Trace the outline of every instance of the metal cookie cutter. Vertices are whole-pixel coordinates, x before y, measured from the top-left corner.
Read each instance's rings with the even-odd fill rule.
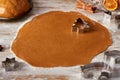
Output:
[[[88,65],[81,66],[81,71],[82,69],[83,74],[82,74],[84,78],[93,78],[100,75],[100,74],[103,69],[106,69],[110,66],[108,65],[103,62],[93,62],[95,63],[86,64]]]
[[[120,51],[116,50],[111,50],[113,51],[108,51],[104,53],[105,58],[105,62],[111,67],[111,77],[119,77],[120,75]]]
[[[90,27],[87,22],[86,22],[80,18],[79,18],[76,20],[75,21],[72,26],[72,30],[73,32],[84,33],[89,31],[90,29]]]
[[[101,72],[100,76],[99,76],[98,80],[109,80],[110,77],[110,73],[108,72]]]
[[[6,58],[6,60],[4,61],[2,61],[2,65],[5,69],[5,71],[15,71],[19,66],[19,64],[16,60],[15,62],[15,58],[11,58],[10,60],[10,58]]]

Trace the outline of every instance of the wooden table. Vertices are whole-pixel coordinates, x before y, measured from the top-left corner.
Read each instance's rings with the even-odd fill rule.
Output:
[[[5,48],[3,52],[0,52],[0,63],[1,61],[2,62],[6,57],[11,58],[15,56],[10,52],[10,45],[18,30],[21,26],[21,25],[25,23],[25,21],[26,21],[39,14],[42,14],[46,12],[58,10],[67,11],[79,11],[75,8],[75,4],[76,0],[33,0],[33,2],[34,6],[32,10],[28,15],[27,17],[17,21],[9,22],[0,22],[0,44],[4,46]],[[80,80],[81,78],[81,71],[79,67],[80,66],[78,66],[67,68],[64,67],[64,68],[59,67],[59,68],[50,69],[36,68],[29,66],[28,64],[17,58],[16,57],[17,61],[18,61],[22,63],[21,69],[17,71],[9,72],[5,72],[4,68],[1,65],[1,62],[0,64],[0,80],[33,80]],[[120,49],[119,45],[115,45],[120,43],[119,39],[120,41],[119,31],[117,32],[110,31],[114,33],[111,35],[117,35],[115,36],[114,37],[114,42],[115,42],[112,47],[108,48],[111,49]],[[84,13],[84,14],[90,18],[100,22],[102,20],[103,16],[103,14],[96,14],[92,15],[86,12],[81,10],[80,12]],[[105,25],[104,23],[103,25]]]

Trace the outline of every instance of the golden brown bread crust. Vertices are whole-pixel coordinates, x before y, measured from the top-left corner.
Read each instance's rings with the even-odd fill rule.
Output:
[[[27,12],[30,8],[30,5],[28,0],[0,0],[0,17],[5,18],[11,18],[18,17],[22,15]]]

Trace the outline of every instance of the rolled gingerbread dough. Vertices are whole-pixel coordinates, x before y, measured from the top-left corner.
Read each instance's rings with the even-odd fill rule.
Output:
[[[108,31],[105,27],[94,21],[89,19],[89,18],[80,13],[76,12],[67,12],[57,11],[54,11],[50,12],[37,16],[30,21],[25,24],[24,25],[19,31],[11,46],[11,49],[16,56],[24,60],[33,66],[40,67],[51,67],[66,66],[70,66],[81,65],[89,63],[93,57],[107,49],[111,44],[112,42],[110,35]],[[88,31],[90,32],[80,34],[76,32],[72,32],[72,26],[75,20],[79,18],[84,19],[90,26],[91,27],[91,31]]]

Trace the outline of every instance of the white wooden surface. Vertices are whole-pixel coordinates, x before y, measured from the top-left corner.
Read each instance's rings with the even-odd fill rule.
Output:
[[[19,27],[27,20],[36,15],[44,13],[50,11],[60,10],[65,11],[79,11],[83,13],[90,18],[101,23],[102,23],[103,14],[95,14],[93,15],[81,10],[77,10],[75,7],[75,1],[77,0],[33,0],[34,7],[32,11],[28,14],[28,18],[23,18],[22,20],[11,22],[0,22],[0,44],[4,46],[5,48],[6,49],[2,52],[0,52],[0,80],[85,80],[80,76],[80,70],[79,66],[77,66],[70,68],[60,68],[62,67],[56,68],[47,69],[39,68],[35,68],[30,66],[26,63],[23,63],[24,65],[21,70],[10,72],[5,72],[4,68],[2,68],[1,63],[1,61],[5,60],[6,57],[10,57],[8,58],[14,57],[10,51],[9,49],[10,47],[11,42],[13,39]],[[116,30],[116,25],[115,27],[114,22],[112,22],[111,26],[107,28],[110,29],[111,34],[113,37],[114,44],[110,47],[109,46],[109,50],[117,49],[120,50],[120,46],[118,45],[120,42],[120,31],[115,32]],[[58,77],[58,79],[54,79],[54,77],[51,78],[50,76],[43,76],[45,77],[41,78],[40,74],[47,75],[63,75],[67,77],[68,78],[62,77]],[[98,57],[93,60],[96,61],[104,55],[99,55]],[[20,61],[22,60],[17,59],[18,61],[22,62],[24,61]],[[35,76],[36,75],[39,77],[35,78]],[[105,25],[107,24],[102,24]],[[46,77],[46,79],[44,78]]]

